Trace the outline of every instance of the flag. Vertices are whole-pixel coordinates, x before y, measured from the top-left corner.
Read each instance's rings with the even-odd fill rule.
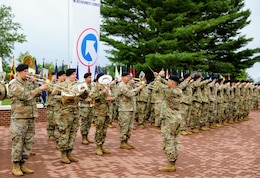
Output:
[[[89,65],[87,66],[88,68],[88,73],[91,73],[91,70]]]
[[[101,73],[101,68],[98,64],[98,73]]]
[[[169,79],[170,75],[168,69],[166,69],[166,79]]]
[[[55,66],[55,71],[56,79],[58,79],[58,69],[57,62]]]
[[[121,78],[121,76],[120,76],[116,65],[115,68],[115,73],[114,78],[119,81]]]
[[[122,72],[122,66],[120,66],[119,72],[119,76],[121,80]]]
[[[79,68],[77,63],[76,76],[76,77],[79,81]]]
[[[184,78],[184,74],[182,69],[181,72],[181,76],[179,77]]]
[[[105,66],[103,74],[104,73],[106,76],[107,74],[107,68]]]
[[[62,61],[62,65],[61,70],[64,71],[65,71],[64,63]]]
[[[15,71],[14,58],[13,56],[12,60],[12,64],[10,74],[10,81],[14,78],[16,70]]]
[[[36,59],[35,59],[34,63],[35,61],[35,74],[39,74],[39,72]]]
[[[130,76],[133,77],[133,69],[131,65],[130,68]]]
[[[98,66],[96,64],[95,69],[95,76],[94,74],[95,80],[96,78],[99,73]]]
[[[136,74],[134,66],[133,69],[133,78],[136,78]]]
[[[48,70],[43,68],[46,67],[44,65],[44,59],[43,61],[42,70],[43,78],[48,78]],[[42,100],[43,106],[45,106],[47,97],[47,95],[46,91],[42,91]]]

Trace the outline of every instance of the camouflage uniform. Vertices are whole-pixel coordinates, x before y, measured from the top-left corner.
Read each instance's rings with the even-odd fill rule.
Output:
[[[55,112],[56,112],[54,108],[55,108],[55,104],[54,95],[52,95],[53,88],[50,87],[46,92],[47,94],[47,108],[46,112],[47,118],[47,122],[46,126],[48,138],[53,137],[54,137],[55,125]]]
[[[182,100],[180,102],[181,106],[180,104],[180,109],[182,117],[180,128],[181,131],[186,131],[188,126],[190,125],[190,115],[191,111],[192,97],[192,89],[189,83],[185,88],[182,88],[182,92],[183,92],[182,96]]]
[[[139,92],[137,96],[137,103],[138,123],[140,125],[144,125],[144,121],[146,114],[146,109],[148,97],[148,92],[147,88],[145,88]]]
[[[182,90],[178,87],[174,88],[170,88],[166,87],[168,88],[162,89],[162,90],[164,98],[162,103],[161,106],[161,110],[162,126],[161,128],[164,146],[164,151],[167,156],[168,161],[170,161],[175,162],[178,158],[178,144],[180,129],[181,120],[182,120],[180,109],[180,103],[182,95]],[[186,84],[189,82],[185,80],[182,84]]]
[[[90,98],[82,99],[80,97],[79,101],[80,100],[79,110],[81,121],[80,130],[82,137],[87,137],[89,133],[90,127],[91,129],[91,124],[93,120],[94,115],[94,111],[92,105],[93,104],[88,101],[89,99]],[[86,91],[87,89],[89,93],[93,87],[91,83],[86,83],[87,86]]]
[[[162,88],[164,84],[161,83],[159,76],[155,79],[155,80],[148,85],[148,88],[152,88],[152,89],[148,91],[152,93],[148,94],[151,96],[150,101],[150,118],[150,122],[153,123],[154,121],[154,125],[157,127],[160,127],[161,125],[161,120],[160,116],[161,108],[161,103],[163,99],[163,95],[161,91],[161,87]]]
[[[93,99],[95,104],[94,105],[94,118],[96,129],[95,137],[95,141],[96,145],[103,145],[105,141],[107,130],[107,129],[109,122],[109,103],[107,100],[108,94],[104,92],[105,88],[104,86],[98,83],[95,83],[94,87],[92,87],[90,94],[89,92],[89,97]]]
[[[116,100],[110,104],[109,107],[109,119],[110,117],[109,125],[110,123],[112,127],[112,123],[116,120],[117,120],[118,116],[118,104]],[[117,90],[118,84],[115,80],[114,83],[111,84],[110,87],[112,95],[116,98],[117,96]]]
[[[34,118],[38,116],[38,112],[36,102],[36,97],[40,96],[42,92],[39,87],[38,84],[27,81],[22,81],[16,78],[9,83],[8,90],[8,95],[11,101],[11,126],[10,124],[12,143],[12,149],[11,158],[13,162],[25,162],[29,157],[32,150],[32,146],[34,142],[33,138],[35,134],[34,126],[35,126],[34,122]]]
[[[202,105],[200,121],[200,127],[203,127],[204,128],[208,122],[209,110],[209,95],[210,91],[208,90],[210,90],[208,84],[209,81],[207,80],[205,80],[200,83],[202,83],[201,86]]]
[[[215,82],[216,81],[212,81],[212,82],[208,84],[209,88],[209,113],[208,120],[211,126],[214,123],[215,124],[217,112],[217,100],[216,102],[217,92]]]
[[[119,106],[118,110],[119,112],[119,122],[120,130],[119,139],[122,141],[127,141],[131,136],[131,132],[133,128],[134,120],[134,103],[132,97],[134,97],[140,90],[137,88],[130,90],[130,86],[124,83],[125,82],[120,82],[118,86],[118,94],[117,99]]]
[[[220,124],[217,126],[221,126],[222,122],[224,119],[224,113],[223,100],[224,94],[223,85],[221,84],[217,84],[217,122]]]
[[[73,96],[69,96],[69,98],[65,102],[61,104],[60,113],[60,118],[57,123],[57,126],[59,131],[58,146],[61,152],[62,151],[66,151],[73,150],[73,148],[79,126],[79,106],[78,108],[79,97]],[[77,84],[74,82],[70,82],[67,80],[59,84],[62,88],[68,88],[68,90],[74,93],[78,93]]]

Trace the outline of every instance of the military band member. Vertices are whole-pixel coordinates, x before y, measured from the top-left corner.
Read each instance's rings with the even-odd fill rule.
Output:
[[[55,122],[54,118],[55,112],[54,108],[55,106],[53,95],[51,94],[53,89],[53,87],[49,87],[47,91],[46,90],[47,96],[47,111],[46,109],[47,122],[46,126],[48,139],[51,141],[54,141],[55,139],[54,134],[55,126]],[[55,72],[52,72],[52,75],[50,83],[53,84],[57,83],[56,82],[56,76]]]
[[[89,94],[89,96],[94,102],[95,103],[94,108],[94,120],[96,128],[95,137],[95,142],[97,147],[96,150],[96,154],[100,156],[104,154],[109,154],[112,153],[108,150],[104,148],[104,145],[107,132],[107,128],[110,120],[109,119],[109,106],[112,102],[113,98],[110,93],[108,86],[103,85],[99,82],[99,78],[105,74],[103,73],[99,73],[96,78],[96,82],[94,86]]]
[[[80,111],[79,109],[81,121],[80,129],[82,137],[82,144],[86,144],[87,145],[94,142],[89,140],[88,137],[89,131],[91,127],[91,124],[93,120],[94,115],[93,106],[93,102],[91,98],[89,97],[85,98],[87,99],[80,99]],[[90,91],[92,88],[92,78],[91,73],[86,73],[85,72],[84,77],[87,87],[86,89]]]
[[[120,128],[120,131],[119,138],[121,142],[120,147],[122,149],[132,149],[136,148],[132,145],[128,143],[129,138],[130,140],[132,129],[133,129],[134,119],[134,105],[132,97],[136,95],[140,90],[144,88],[144,85],[140,85],[139,87],[130,90],[129,87],[128,83],[130,80],[130,74],[126,72],[125,71],[122,75],[121,82],[119,83],[118,90],[118,94],[117,98],[119,106],[118,110],[119,112],[119,116],[118,120]]]
[[[51,94],[53,96],[54,112],[54,120],[55,124],[54,135],[56,143],[56,147],[58,150],[58,144],[59,134],[58,125],[60,117],[61,100],[61,90],[56,90],[55,87],[57,86],[54,86],[54,87]],[[58,86],[63,82],[66,80],[66,75],[65,71],[59,71],[57,75],[58,75],[58,80],[56,84]]]
[[[73,155],[72,157],[72,152],[77,134],[77,133],[79,126],[79,109],[78,105],[79,101],[79,97],[75,96],[74,95],[79,92],[77,87],[76,76],[76,69],[69,68],[71,69],[67,69],[66,73],[67,79],[59,85],[62,89],[63,88],[68,90],[64,92],[71,92],[72,94],[73,95],[66,97],[69,99],[64,100],[61,105],[60,112],[60,118],[57,125],[59,132],[58,145],[59,149],[61,152],[61,162],[66,164],[70,164],[72,162],[78,162],[78,158],[77,160]],[[60,99],[63,100],[63,98]]]
[[[34,171],[28,168],[24,165],[30,155],[32,148],[33,142],[34,144],[33,138],[35,134],[35,125],[34,121],[35,117],[38,117],[38,112],[36,102],[36,97],[40,96],[43,90],[47,90],[48,86],[49,85],[43,84],[39,87],[38,83],[34,82],[30,79],[27,78],[28,72],[28,64],[19,64],[16,69],[17,73],[17,77],[10,82],[8,88],[8,95],[11,101],[11,125],[10,125],[12,141],[12,149],[11,158],[13,163],[13,167],[12,172],[15,176],[21,176],[25,173],[33,173]]]

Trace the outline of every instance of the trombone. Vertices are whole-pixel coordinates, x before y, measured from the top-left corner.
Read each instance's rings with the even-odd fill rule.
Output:
[[[138,78],[132,78],[133,81],[134,79],[135,85],[135,86],[144,85],[145,85],[145,88],[152,90],[153,90],[157,91],[158,89],[148,84],[145,83],[147,82]]]
[[[66,91],[66,92],[70,93],[69,92],[68,88],[65,88],[53,83],[51,83],[49,79],[40,78],[40,75],[34,74],[29,73],[29,74],[25,76],[29,79],[31,79],[35,81],[39,84],[45,83],[46,84],[53,88],[54,88],[62,92]]]

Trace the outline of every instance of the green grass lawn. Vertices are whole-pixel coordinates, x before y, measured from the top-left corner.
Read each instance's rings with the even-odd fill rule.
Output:
[[[2,101],[2,105],[10,105],[10,99],[5,99]]]

